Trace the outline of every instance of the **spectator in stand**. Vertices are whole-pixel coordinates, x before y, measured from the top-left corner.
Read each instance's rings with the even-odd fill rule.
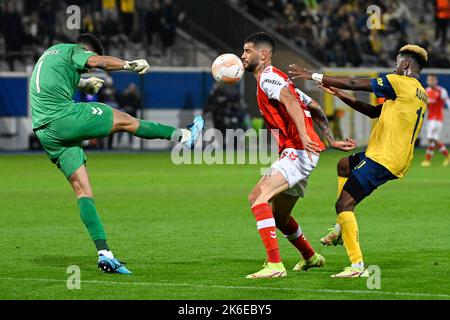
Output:
[[[140,108],[141,101],[137,85],[135,83],[131,82],[123,92],[119,99],[121,109],[134,117],[137,117],[137,112]]]
[[[120,13],[122,29],[123,34],[130,40],[134,39],[133,34],[134,14],[135,12],[135,1],[133,0],[120,0]]]
[[[450,19],[450,0],[436,0],[435,9],[435,19],[436,23],[435,32],[435,40],[443,47],[447,45],[447,33],[448,23]]]
[[[32,14],[32,13],[36,13],[38,11],[40,3],[38,2],[40,1],[32,0],[25,0],[23,1],[24,5],[23,10],[23,14],[27,15],[28,16]]]
[[[16,3],[10,0],[11,1],[6,2],[6,9],[1,20],[1,28],[3,35],[5,45],[6,53],[6,61],[8,64],[10,72],[15,70],[14,64],[15,60],[19,60],[23,62],[21,55],[22,46],[24,39],[24,30],[21,17],[17,10]]]
[[[339,37],[339,41],[341,44],[347,58],[347,63],[353,66],[358,67],[361,63],[361,53],[358,45],[353,36],[351,29],[347,25],[343,25],[338,31]]]
[[[155,45],[155,36],[160,36],[162,31],[162,13],[160,4],[158,0],[150,0],[151,2],[147,12],[146,13],[146,33],[148,45],[151,46]]]
[[[81,29],[80,33],[96,33],[96,30],[94,22],[94,18],[92,14],[88,12],[84,15],[83,16]]]
[[[165,54],[169,48],[170,48],[174,45],[176,36],[176,30],[179,18],[179,13],[173,4],[171,0],[163,0],[162,12],[161,35],[162,44],[163,50],[163,54]]]
[[[152,0],[139,0],[141,1],[136,1],[135,6],[135,10],[137,18],[136,25],[137,23],[137,28],[135,31],[135,41],[141,43],[144,39],[146,32],[146,15],[147,13],[150,9],[152,4]]]
[[[102,0],[101,8],[103,13],[108,12],[112,14],[113,15],[118,12],[117,11],[116,0]]]
[[[286,36],[290,38],[295,39],[297,34],[299,30],[299,18],[296,10],[293,4],[292,3],[288,3],[285,7],[283,14],[284,14],[284,20],[285,20],[283,29]]]
[[[117,17],[117,12],[110,10],[103,10],[103,17],[101,25],[101,40],[107,52],[111,47],[117,46],[119,39],[119,23]]]
[[[391,4],[393,9],[390,23],[392,24],[392,28],[398,30],[401,34],[401,36],[408,35],[408,30],[411,23],[412,17],[411,13],[407,6],[403,2],[399,0],[394,0]]]
[[[419,1],[415,4],[406,6],[406,0],[227,0],[242,8],[247,7],[250,13],[254,13],[258,19],[294,42],[324,64],[339,66],[389,66],[397,46],[406,42],[417,42],[419,33],[414,31],[416,19],[423,19],[430,23],[433,18],[431,6],[435,5],[436,33],[436,43],[429,44],[431,53],[428,67],[450,67],[447,47],[447,30],[450,17],[450,0]],[[42,47],[61,41],[71,42],[78,34],[79,30],[67,30],[65,8],[73,4],[81,7],[82,31],[90,31],[98,34],[108,52],[112,48],[121,50],[124,55],[129,48],[142,50],[129,45],[141,43],[145,36],[149,45],[145,46],[149,55],[160,56],[159,46],[163,46],[163,56],[171,62],[178,61],[166,53],[175,43],[177,26],[183,15],[177,10],[176,3],[171,0],[37,0],[0,0],[3,15],[0,21],[0,33],[5,39],[8,54],[5,58],[10,71],[17,65],[16,60],[21,59],[26,65],[31,57],[28,52],[33,52],[34,58],[41,53]],[[368,29],[366,25],[368,17],[366,11],[369,5],[375,5],[381,8],[382,18],[380,29]],[[13,12],[7,12],[8,7],[13,8]]]
[[[36,12],[33,12],[26,21],[25,24],[26,43],[30,45],[42,46],[43,44],[42,35],[45,29],[45,27]]]
[[[415,36],[411,12],[402,0],[281,0],[241,0],[248,3],[248,9],[257,14],[265,13],[260,19],[308,51],[319,60],[331,65],[344,66],[370,66],[377,65],[388,66],[390,62],[397,43],[407,40],[412,41]],[[382,16],[381,29],[368,29],[366,25],[368,17],[366,10],[371,5],[377,5],[381,10]],[[267,10],[261,10],[261,6],[265,6]],[[272,13],[267,18],[267,12]]]
[[[4,18],[4,15],[2,6],[0,4],[0,34],[3,35],[3,22],[2,22]]]
[[[432,41],[428,35],[428,34],[424,32],[420,35],[418,43],[422,47],[428,52],[428,67],[439,68],[448,68],[450,65],[450,61],[447,52],[437,45],[432,43]]]
[[[42,36],[45,28],[36,11],[29,16],[30,17],[25,19],[24,28],[24,43],[28,49],[31,49],[32,55],[32,60],[37,61],[41,54],[44,47],[44,40]]]
[[[47,37],[47,40],[44,46],[48,47],[52,45],[55,37],[56,24],[56,20],[55,9],[57,7],[57,3],[52,0],[42,0],[39,6],[39,15],[40,19],[45,27],[44,33]]]

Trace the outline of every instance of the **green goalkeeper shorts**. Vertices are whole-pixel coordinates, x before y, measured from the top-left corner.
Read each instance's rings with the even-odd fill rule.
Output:
[[[109,135],[113,126],[113,112],[112,108],[102,103],[91,102],[89,103],[74,103],[68,107],[74,109],[72,113],[62,118],[54,120],[43,127],[34,130],[48,156],[53,163],[61,170],[68,180],[76,170],[86,163],[86,157],[81,146],[82,141],[85,140],[104,137]]]

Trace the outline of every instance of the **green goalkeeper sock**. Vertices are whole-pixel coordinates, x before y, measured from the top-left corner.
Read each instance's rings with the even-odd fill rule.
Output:
[[[180,130],[179,130],[174,127],[161,124],[162,123],[140,120],[139,119],[140,125],[134,135],[142,138],[149,139],[164,139],[169,140],[178,141],[181,136]]]
[[[88,231],[98,251],[103,250],[109,250],[109,249],[106,243],[106,235],[104,229],[97,212],[95,204],[93,199],[88,197],[82,197],[78,199],[78,204],[80,212],[80,216]]]

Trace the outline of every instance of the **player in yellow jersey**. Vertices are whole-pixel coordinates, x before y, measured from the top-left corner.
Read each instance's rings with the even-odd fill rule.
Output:
[[[414,45],[406,45],[400,49],[396,62],[395,73],[382,76],[378,78],[369,79],[346,77],[334,77],[310,72],[291,64],[291,73],[294,79],[299,78],[316,81],[323,90],[338,97],[352,108],[372,118],[379,118],[372,132],[366,151],[341,159],[338,163],[338,199],[336,203],[337,223],[321,241],[325,245],[335,245],[343,241],[352,266],[346,268],[341,272],[332,276],[340,278],[361,277],[367,277],[358,238],[358,228],[354,213],[354,207],[378,187],[388,181],[403,177],[410,165],[413,155],[415,141],[419,134],[427,107],[427,94],[419,80],[420,74],[428,59],[427,52],[421,47]],[[376,96],[385,98],[385,103],[375,106],[371,105],[357,99],[336,88],[358,91],[374,92]]]

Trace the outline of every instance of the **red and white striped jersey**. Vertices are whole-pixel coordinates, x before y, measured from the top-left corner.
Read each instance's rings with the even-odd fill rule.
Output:
[[[428,95],[428,107],[427,111],[429,120],[434,120],[443,121],[444,117],[444,108],[446,103],[450,108],[450,102],[447,91],[444,87],[437,86],[433,88],[427,86],[426,91]]]
[[[285,86],[298,99],[300,106],[303,109],[305,117],[305,122],[307,133],[311,140],[318,143],[320,149],[324,151],[325,147],[314,129],[310,111],[307,106],[311,102],[311,98],[295,87],[293,83],[285,73],[273,66],[267,66],[260,75],[257,82],[257,100],[258,106],[267,126],[278,141],[280,154],[285,148],[293,148],[297,150],[304,150],[297,128],[294,121],[289,114],[285,106],[280,102],[280,92]],[[278,135],[273,131],[278,129]]]

